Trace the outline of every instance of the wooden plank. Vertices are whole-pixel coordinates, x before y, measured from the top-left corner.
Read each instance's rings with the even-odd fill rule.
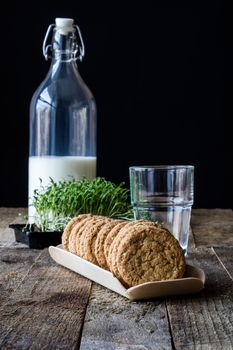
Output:
[[[196,247],[203,246],[209,246],[207,247],[216,246],[224,246],[233,245],[233,211],[229,209],[230,210],[216,209],[195,209],[192,213],[191,222],[191,226],[193,231]]]
[[[164,300],[158,300],[150,302],[133,302],[110,291],[96,284],[93,284],[92,292],[87,309],[84,325],[80,349],[83,350],[116,349],[120,350],[135,349],[172,349],[171,339],[169,329],[165,304]]]
[[[0,248],[0,306],[3,302],[3,301],[8,299],[10,295],[18,286],[26,275],[38,256],[40,251],[36,250],[22,249],[23,250],[15,249]]]
[[[218,258],[223,265],[227,272],[233,281],[233,246],[231,247],[214,247],[214,250]]]
[[[175,297],[167,300],[167,307],[175,349],[233,349],[233,283],[226,271],[215,255],[213,249],[200,248],[189,255],[189,261],[194,265],[203,268],[206,274],[206,282],[205,289],[200,293],[192,296],[182,297]],[[233,254],[233,250],[230,252]]]
[[[175,297],[166,301],[162,299],[149,302],[131,302],[104,288],[94,284],[85,320],[81,345],[81,350],[110,349],[116,349],[120,350],[133,349],[233,349],[233,318],[232,273],[232,248],[217,247],[219,245],[230,245],[232,237],[232,210],[204,210],[194,209],[192,215],[192,223],[194,243],[190,235],[191,241],[189,258],[194,265],[204,268],[207,275],[206,289],[200,294],[184,297]],[[3,301],[0,307],[0,349],[9,348],[38,348],[77,349],[91,284],[89,281],[68,270],[61,268],[49,258],[47,251],[38,252],[37,259],[32,257],[34,251],[25,249],[26,253],[25,261],[25,269],[19,264],[19,277],[5,282],[5,275],[0,276],[0,293],[3,289]],[[9,240],[8,224],[17,218],[19,209],[8,209],[0,208],[0,239],[4,239],[2,245],[14,245],[13,240]],[[217,248],[211,249],[193,249],[195,244],[199,246],[213,244],[214,241]],[[19,261],[5,266],[7,272],[13,266],[13,276],[16,271]],[[0,271],[4,271],[4,267],[0,261]],[[10,260],[14,257],[12,253]]]
[[[21,285],[13,292],[7,301],[0,308],[0,349],[10,348],[29,349],[77,349],[82,326],[91,285],[90,281],[58,265],[50,258],[47,250],[43,250]]]

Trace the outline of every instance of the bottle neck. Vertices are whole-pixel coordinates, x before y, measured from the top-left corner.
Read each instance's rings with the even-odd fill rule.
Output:
[[[75,64],[77,51],[77,39],[76,35],[72,32],[68,32],[67,34],[62,34],[58,32],[60,31],[55,30],[54,33],[52,43],[52,58],[53,64],[65,62],[69,62]]]

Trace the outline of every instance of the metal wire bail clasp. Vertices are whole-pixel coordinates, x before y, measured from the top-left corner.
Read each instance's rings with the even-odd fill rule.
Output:
[[[82,36],[80,29],[78,25],[73,26],[75,27],[78,34],[78,35],[80,42],[81,45],[78,45],[78,47],[77,54],[75,56],[75,60],[79,60],[82,61],[85,54],[85,48]]]
[[[43,49],[43,54],[46,60],[49,60],[47,59],[52,58],[51,52],[52,46],[51,44],[47,45],[48,38],[50,34],[50,33],[55,26],[55,24],[50,24],[48,28],[43,42],[43,46],[42,51]]]
[[[74,60],[78,60],[82,61],[83,58],[85,54],[85,48],[82,36],[80,29],[78,25],[73,26],[76,30],[78,35],[77,36],[79,37],[80,45],[78,43],[76,46]],[[54,24],[50,24],[48,28],[43,42],[43,46],[42,51],[43,49],[43,54],[46,60],[47,60],[50,58],[52,58],[52,45],[50,44],[47,45],[48,39],[51,33],[52,29],[56,27],[56,25]]]

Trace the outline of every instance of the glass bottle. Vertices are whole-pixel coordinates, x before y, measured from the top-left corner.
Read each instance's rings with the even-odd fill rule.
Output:
[[[96,105],[93,95],[83,81],[78,71],[76,60],[82,60],[84,53],[84,45],[79,27],[75,25],[73,19],[63,18],[56,18],[55,25],[50,25],[46,34],[43,46],[43,52],[46,59],[51,58],[52,60],[49,71],[45,79],[35,92],[32,98],[30,108],[30,135],[29,158],[29,222],[33,222],[34,209],[31,205],[33,194],[35,189],[39,188],[41,179],[43,187],[49,183],[51,178],[55,181],[66,179],[72,177],[79,179],[84,176],[89,179],[96,177]],[[52,31],[52,41],[50,45],[47,45],[47,41]]]

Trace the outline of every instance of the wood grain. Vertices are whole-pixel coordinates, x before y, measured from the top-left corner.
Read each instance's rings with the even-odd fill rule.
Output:
[[[14,241],[13,231],[8,228],[9,223],[19,221],[18,213],[23,210],[16,208],[0,208],[0,248],[0,264],[0,349],[78,349],[83,323],[84,324],[81,342],[81,350],[110,349],[124,350],[133,349],[137,350],[164,349],[227,349],[233,349],[233,228],[233,215],[231,210],[221,210],[193,209],[192,214],[190,240],[188,262],[205,270],[207,276],[205,290],[198,294],[143,302],[132,302],[98,285],[93,284],[84,322],[84,317],[91,286],[91,282],[72,272],[61,267],[51,260],[47,250],[42,251],[34,251],[23,247]]]
[[[0,306],[3,302],[3,301],[8,299],[10,295],[20,284],[27,274],[31,266],[32,266],[39,254],[38,250],[34,250],[24,249],[21,250],[17,249],[12,249],[0,248]]]
[[[47,249],[42,251],[35,263],[31,268],[23,282],[10,296],[8,300],[0,307],[0,349],[12,348],[25,349],[73,349],[77,348],[89,295],[91,286],[91,282],[84,278],[66,269],[59,266],[50,259]]]
[[[233,211],[229,209],[225,210],[221,209],[194,209],[192,212],[191,222],[191,226],[193,231],[194,239],[196,247],[203,246],[209,247],[214,246],[225,246],[229,245],[233,246]]]
[[[213,248],[218,258],[224,267],[231,278],[233,281],[233,246],[231,247],[215,247]]]
[[[206,274],[206,282],[204,291],[199,294],[180,298],[176,297],[170,299],[166,302],[171,328],[173,341],[176,349],[233,349],[233,283],[226,271],[217,258],[213,250],[205,248],[199,249],[190,254],[189,261],[194,265],[203,268]]]
[[[132,302],[98,285],[93,284],[92,294],[87,308],[80,349],[82,350],[117,349],[121,350],[132,349],[145,349],[149,350],[156,349],[172,349],[172,347],[165,305],[164,300],[158,300],[150,302]]]

